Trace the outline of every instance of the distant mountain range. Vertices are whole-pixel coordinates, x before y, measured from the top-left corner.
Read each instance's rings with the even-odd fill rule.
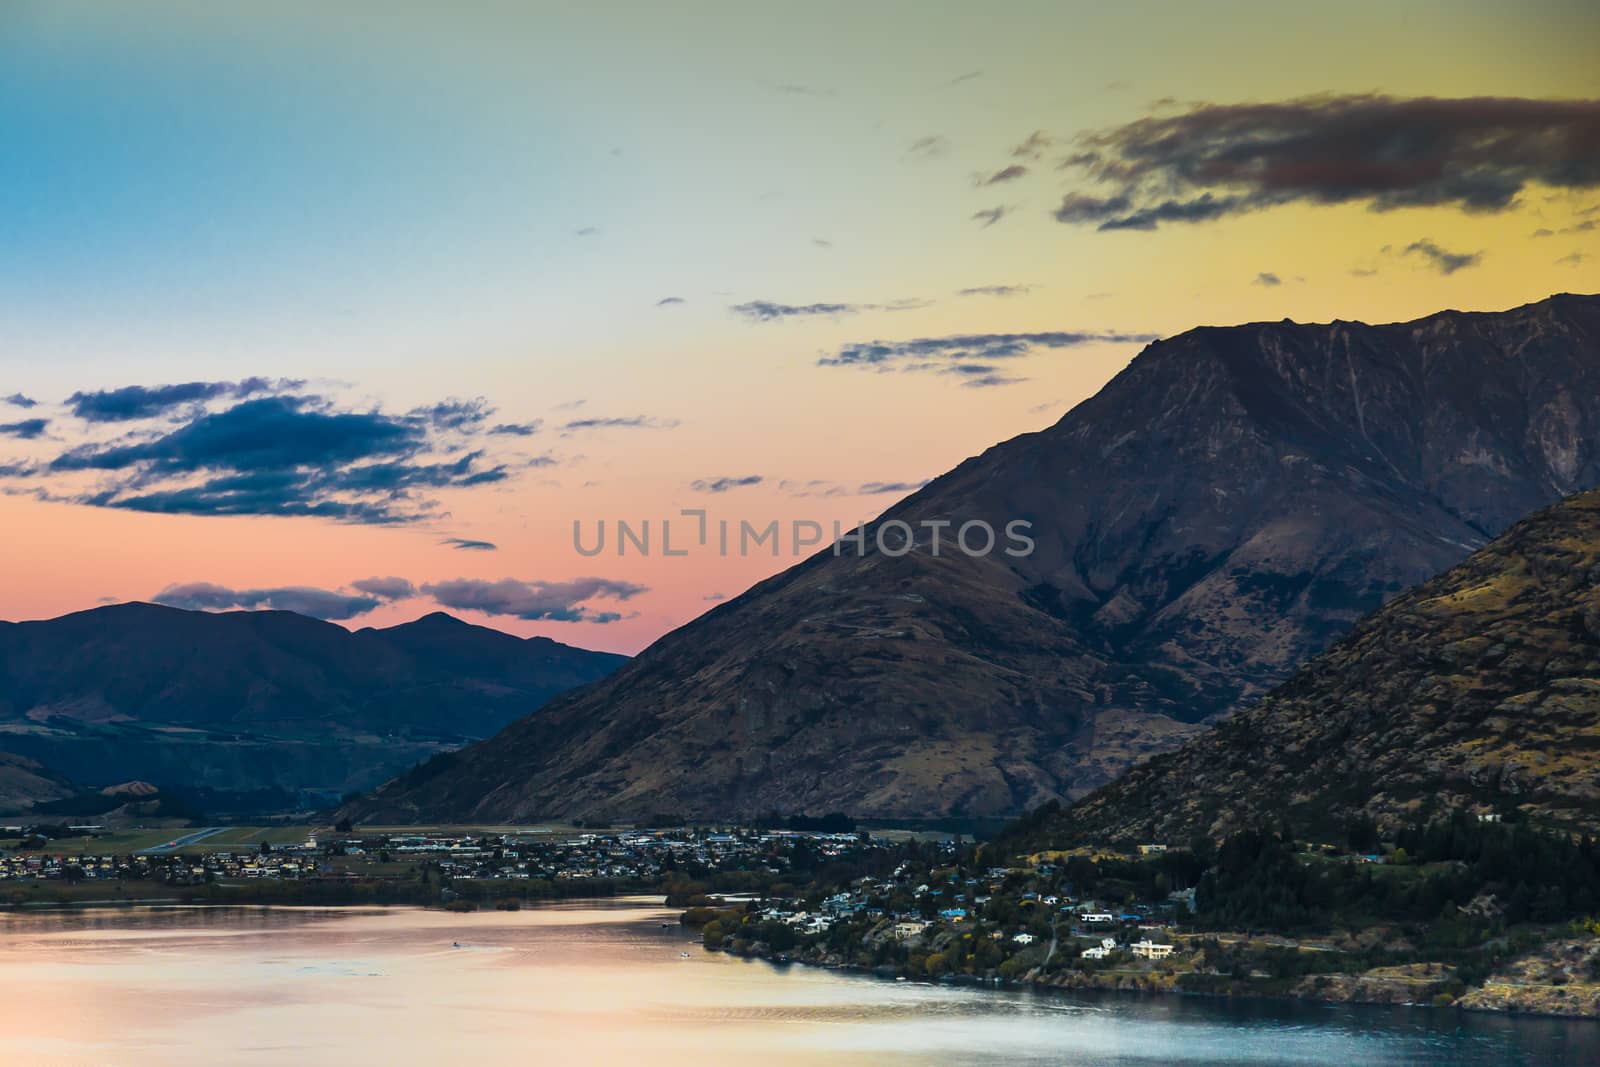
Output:
[[[1564,295],[1502,313],[1445,312],[1398,325],[1264,323],[1194,330],[1151,345],[1101,391],[1048,429],[1003,442],[889,509],[882,521],[1030,521],[1036,549],[1029,558],[981,557],[932,550],[926,533],[908,555],[824,551],[670,634],[604,681],[556,701],[486,742],[429,763],[346,811],[388,820],[850,812],[879,818],[1002,815],[1091,792],[1143,758],[1192,738],[1207,720],[1252,701],[1390,597],[1460,561],[1525,514],[1600,481],[1600,297]]]
[[[38,622],[0,623],[0,750],[37,760],[53,772],[81,785],[97,786],[133,780],[214,791],[346,792],[370,786],[444,749],[485,737],[564,691],[601,678],[623,664],[627,657],[578,649],[543,638],[523,639],[436,613],[401,626],[355,631],[287,612],[195,612],[131,602]]]
[[[1187,842],[1194,834],[1214,835],[1288,818],[1299,833],[1341,835],[1356,816],[1392,824],[1425,821],[1429,813],[1463,809],[1487,816],[1517,814],[1593,834],[1600,831],[1600,492],[1589,492],[1534,515],[1456,567],[1391,602],[1265,699],[1173,753],[1152,760],[1035,830],[1039,840]]]

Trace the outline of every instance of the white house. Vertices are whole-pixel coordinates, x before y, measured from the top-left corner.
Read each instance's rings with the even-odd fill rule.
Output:
[[[1023,932],[1015,935],[1012,939],[1015,943],[1025,945],[1031,944],[1035,939],[1033,935],[1027,932]]]
[[[1157,944],[1146,938],[1132,945],[1131,949],[1135,956],[1156,960],[1164,959],[1171,955],[1174,946],[1169,944]]]
[[[1107,955],[1108,951],[1105,947],[1096,946],[1085,949],[1080,954],[1082,958],[1091,959],[1103,959]]]
[[[1101,946],[1108,952],[1116,949],[1117,943],[1115,939],[1107,937],[1101,939]]]
[[[1089,912],[1081,915],[1081,920],[1086,923],[1091,924],[1109,924],[1115,922],[1115,916],[1109,913]]]

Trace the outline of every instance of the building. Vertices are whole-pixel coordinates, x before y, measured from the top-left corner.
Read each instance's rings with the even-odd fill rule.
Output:
[[[1151,843],[1138,845],[1138,851],[1141,856],[1150,856],[1164,854],[1167,850],[1166,844]]]
[[[1164,959],[1171,955],[1174,946],[1167,944],[1157,944],[1147,939],[1143,939],[1131,946],[1131,950],[1135,956],[1156,960]]]
[[[1083,950],[1080,954],[1082,958],[1099,960],[1105,958],[1109,950],[1102,946],[1095,946]]]
[[[1026,932],[1016,934],[1012,939],[1014,943],[1025,945],[1032,944],[1035,939],[1033,935]]]
[[[894,937],[902,940],[920,936],[930,924],[923,921],[902,921],[896,923],[894,927]]]

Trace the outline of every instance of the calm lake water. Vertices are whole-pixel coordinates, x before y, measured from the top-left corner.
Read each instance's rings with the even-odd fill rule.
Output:
[[[1397,1009],[1225,1002],[1196,998],[1114,996],[1082,997],[897,983],[705,954],[680,928],[661,929],[677,915],[652,901],[632,900],[461,915],[412,909],[160,908],[0,915],[0,1064],[501,1064],[971,1064],[1403,1064],[1600,1064],[1600,1024]]]

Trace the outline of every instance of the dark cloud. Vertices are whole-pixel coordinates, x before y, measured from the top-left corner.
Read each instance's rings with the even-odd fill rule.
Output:
[[[1565,256],[1561,257],[1554,261],[1555,265],[1578,266],[1590,258],[1587,254],[1579,251],[1574,251]]]
[[[159,416],[181,407],[226,397],[241,398],[268,392],[292,392],[304,386],[305,381],[283,379],[275,380],[253,377],[236,382],[195,382],[149,387],[134,385],[111,390],[73,393],[66,402],[72,414],[86,421],[99,423],[142,420]]]
[[[973,180],[976,187],[985,187],[1015,181],[1025,176],[1028,172],[1028,168],[1022,164],[1012,164],[992,173],[975,175]]]
[[[1041,349],[1063,349],[1094,343],[1149,343],[1160,335],[1106,332],[1051,332],[996,334],[968,334],[897,341],[878,340],[844,345],[836,354],[818,359],[818,366],[948,371],[953,365],[977,365],[1025,356]]]
[[[1055,142],[1053,138],[1041,130],[1036,130],[1026,139],[1012,150],[1011,155],[1015,158],[1037,160],[1041,158],[1046,150],[1053,146]]]
[[[909,144],[905,152],[905,156],[911,159],[928,160],[942,158],[948,154],[951,146],[949,141],[941,135],[927,135],[919,138]]]
[[[1253,284],[1269,287],[1275,287],[1282,284],[1282,280],[1276,273],[1270,272],[1260,272],[1254,280]]]
[[[485,463],[482,450],[442,460],[431,455],[438,427],[427,416],[338,411],[319,397],[272,396],[243,401],[219,412],[201,412],[168,433],[73,447],[49,463],[51,473],[98,472],[112,476],[111,482],[71,499],[80,504],[153,512],[205,515],[315,516],[350,522],[385,524],[418,520],[433,509],[432,501],[417,495],[416,490],[471,487],[502,481],[510,475],[505,465]]]
[[[386,577],[373,577],[350,582],[352,588],[383,600],[394,600],[410,598],[416,594],[415,586],[408,579],[392,576]]]
[[[1034,287],[1030,285],[1006,285],[1002,284],[971,287],[956,290],[956,295],[965,297],[972,296],[1010,297],[1028,293]]]
[[[35,418],[7,424],[0,424],[0,436],[5,436],[28,440],[36,439],[42,436],[48,426],[48,420],[41,418]]]
[[[733,477],[727,476],[696,480],[691,483],[691,488],[697,492],[720,493],[736,488],[759,485],[764,481],[763,477],[759,475],[749,475]]]
[[[971,220],[982,221],[982,228],[989,228],[997,223],[1008,214],[1010,209],[1005,206],[995,206],[997,207],[977,211],[970,216]]]
[[[1588,219],[1584,221],[1558,229],[1542,228],[1533,232],[1531,236],[1536,238],[1549,237],[1559,235],[1568,235],[1593,231],[1600,227],[1600,220]]]
[[[966,73],[953,78],[943,83],[943,87],[949,87],[965,83],[980,78],[984,77],[984,71],[979,70]]]
[[[612,611],[596,612],[587,603],[599,599],[625,601],[647,591],[647,587],[624,581],[585,577],[563,582],[525,581],[510,578],[494,581],[465,578],[425,584],[420,589],[443,606],[455,610],[469,610],[528,620],[549,620],[575,622],[612,622],[622,617]]]
[[[1163,223],[1198,222],[1294,202],[1325,204],[1363,203],[1375,211],[1414,206],[1450,206],[1473,213],[1508,209],[1530,182],[1568,190],[1600,188],[1600,100],[1539,100],[1519,98],[1405,98],[1368,94],[1309,97],[1274,103],[1229,105],[1201,104],[1175,115],[1156,115],[1079,137],[1081,150],[1064,162],[1099,184],[1105,192],[1068,194],[1055,214],[1059,222],[1096,224],[1102,230],[1154,228]]]
[[[490,427],[487,431],[490,435],[523,437],[534,436],[542,426],[542,420],[536,419],[521,423],[501,423]]]
[[[664,307],[684,304],[686,302],[683,297],[673,296],[670,296],[659,299],[656,303],[656,307]]]
[[[270,610],[287,611],[324,620],[346,620],[372,611],[384,603],[384,597],[297,586],[273,588],[236,590],[209,582],[194,582],[169,586],[151,599],[156,603],[189,610],[223,611],[228,610]]]
[[[582,237],[598,235],[600,232],[599,228],[595,226],[584,226],[574,231],[574,235]]]
[[[1402,255],[1418,254],[1425,258],[1440,273],[1450,275],[1462,269],[1475,266],[1481,263],[1483,252],[1465,253],[1452,252],[1442,248],[1431,240],[1425,238],[1414,242],[1403,250]]]
[[[869,482],[860,486],[858,493],[862,495],[903,494],[916,491],[926,486],[932,479],[924,479],[917,482]]]
[[[409,414],[414,418],[422,420],[437,429],[457,431],[476,429],[493,414],[494,410],[483,397],[465,401],[452,399],[435,404],[413,409]]]
[[[872,311],[893,312],[915,310],[928,306],[928,301],[915,299],[904,299],[885,303],[827,303],[823,302],[801,305],[785,304],[762,300],[751,301],[729,307],[734,313],[754,322],[772,322],[795,318],[836,317]]]
[[[483,540],[467,539],[455,537],[442,540],[440,544],[459,550],[472,551],[495,551],[499,548],[495,543]]]
[[[778,321],[789,318],[831,316],[854,314],[863,309],[859,305],[836,303],[816,303],[805,305],[790,305],[761,300],[756,300],[732,306],[731,311],[750,320],[763,322]]]
[[[37,401],[18,392],[3,398],[3,402],[8,404],[26,409],[30,409],[37,406]]]
[[[565,434],[584,430],[618,428],[659,429],[674,429],[680,424],[677,419],[666,419],[642,415],[621,417],[592,417],[570,420],[561,428]]]

